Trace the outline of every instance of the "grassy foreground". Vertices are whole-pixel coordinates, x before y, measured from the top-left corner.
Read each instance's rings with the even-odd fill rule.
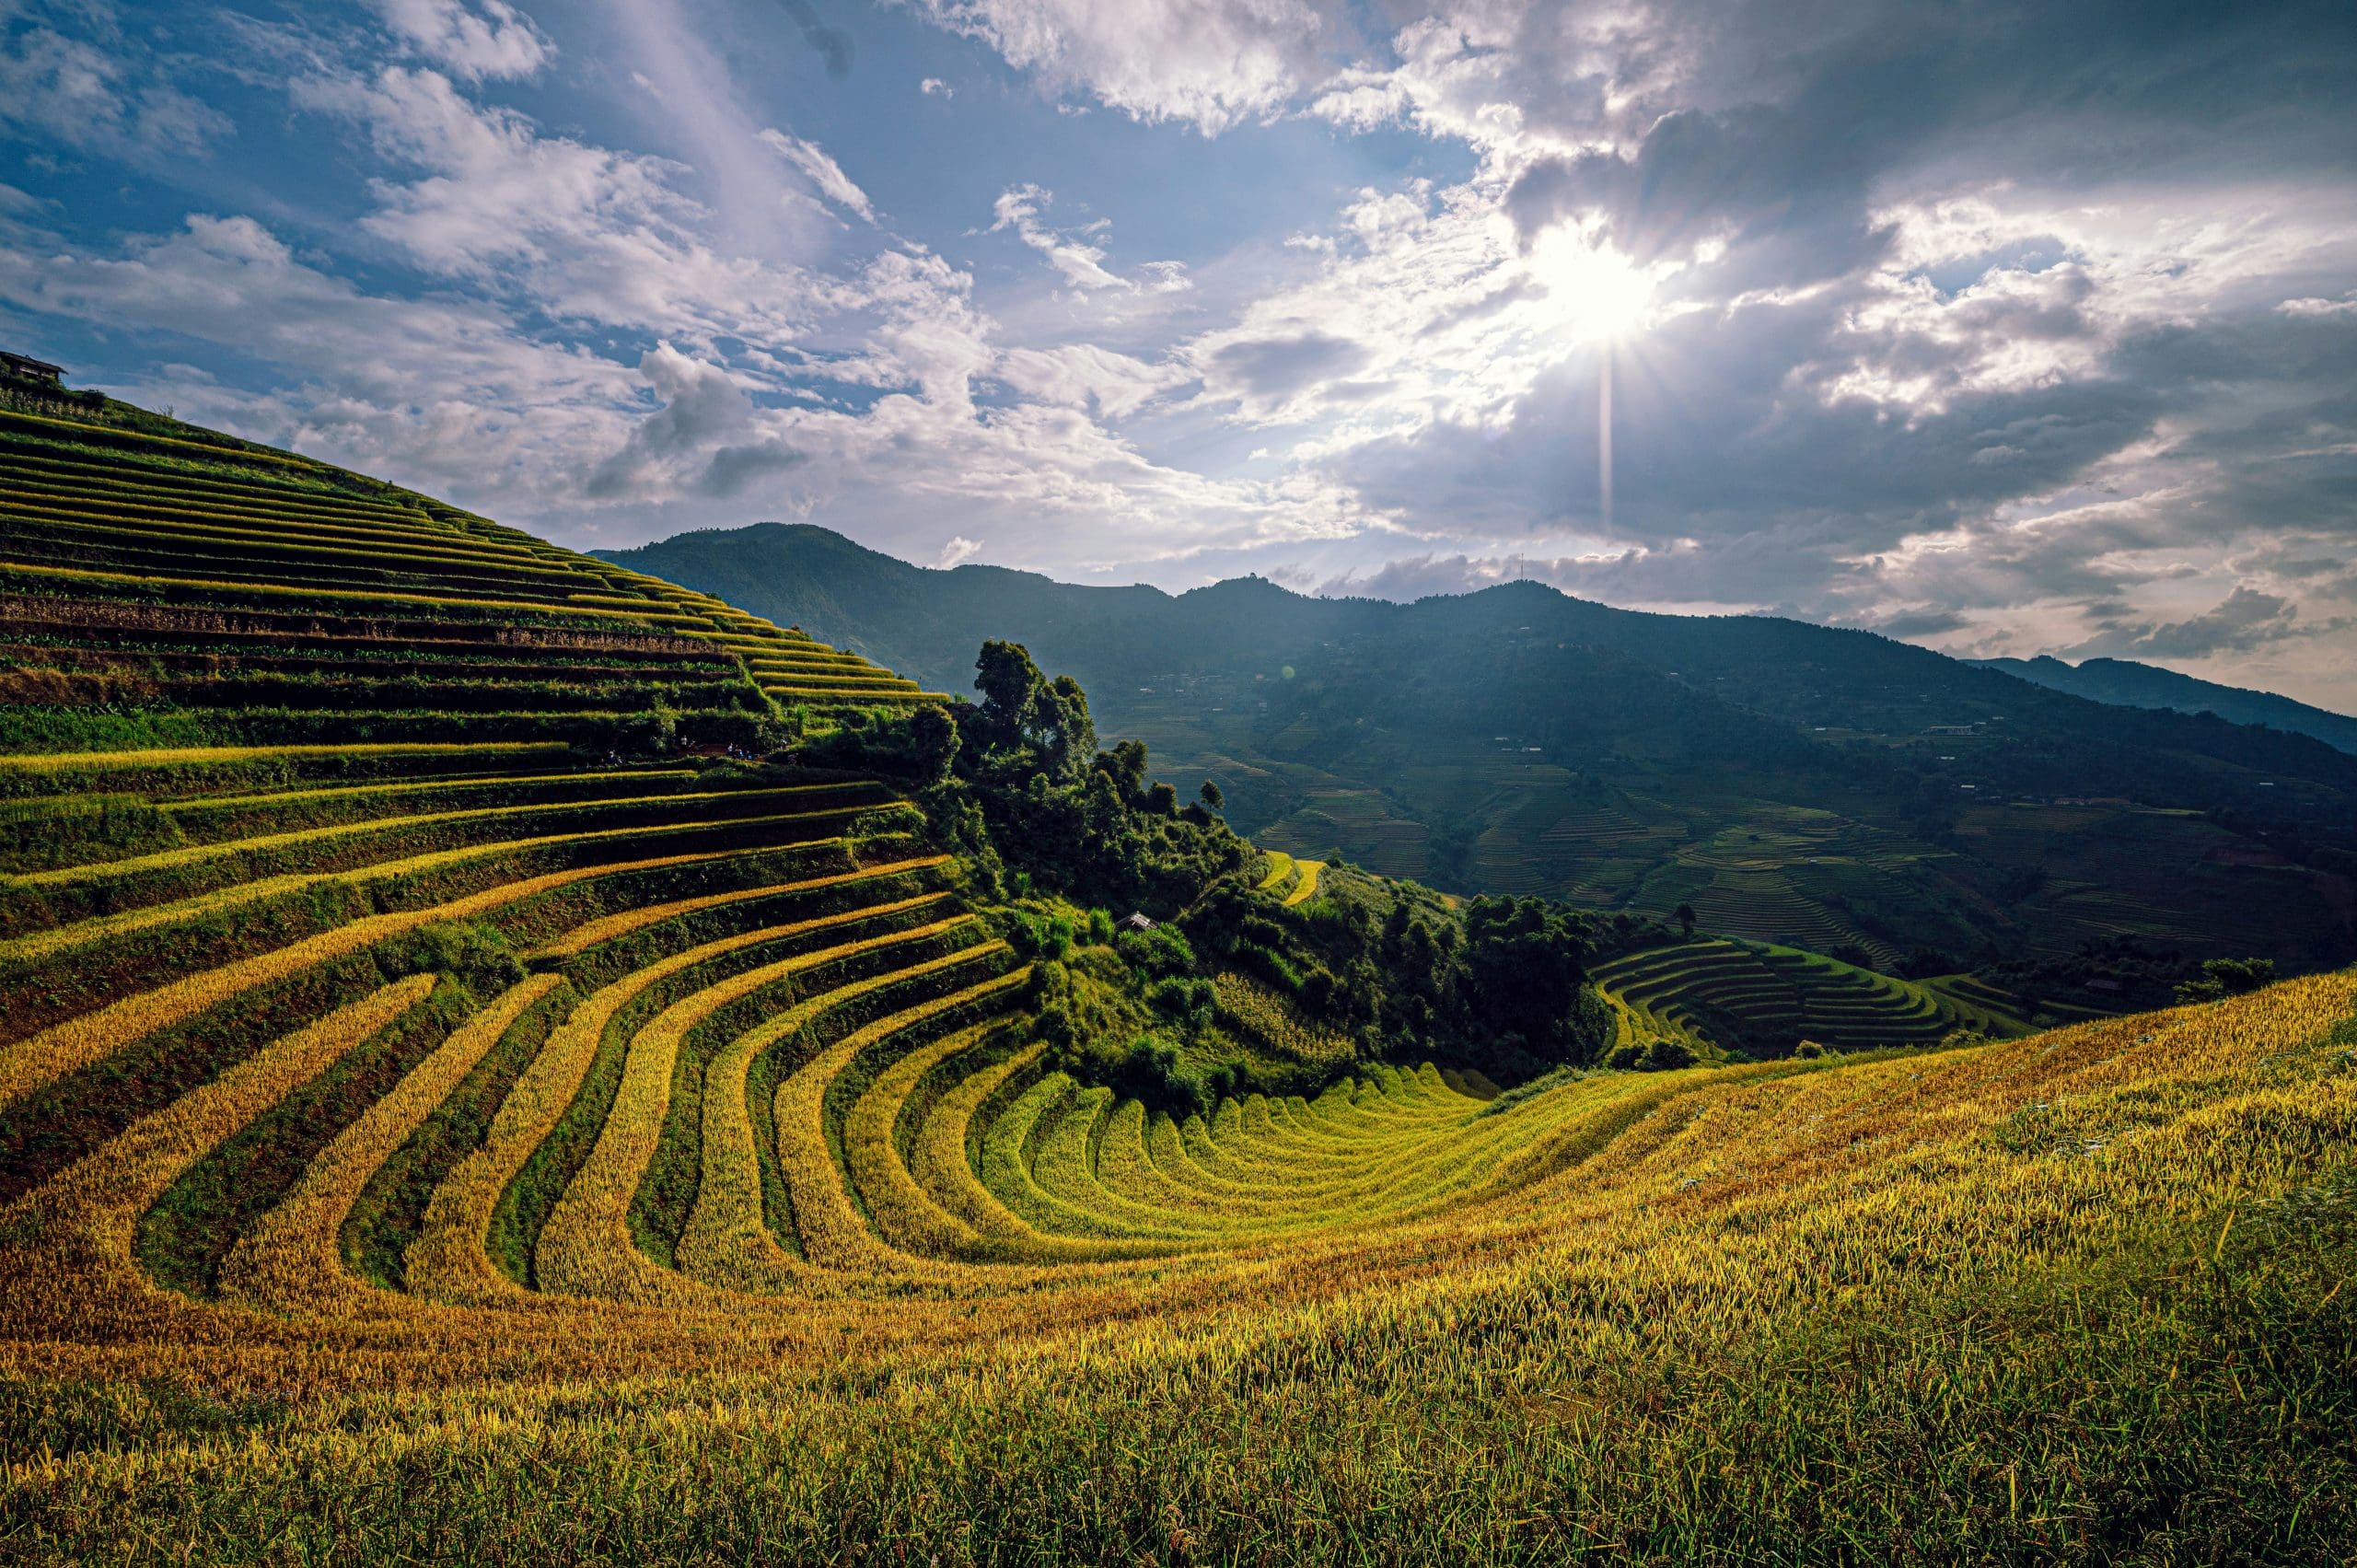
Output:
[[[1452,1219],[1236,1250],[1187,1281],[1144,1276],[1122,1293],[1037,1282],[999,1344],[890,1343],[896,1308],[876,1302],[845,1314],[830,1353],[784,1353],[772,1370],[411,1381],[346,1365],[342,1392],[293,1394],[288,1365],[196,1353],[176,1376],[140,1378],[138,1356],[12,1344],[3,1543],[27,1557],[212,1561],[1555,1562],[2343,1561],[2357,1523],[2357,1301],[2345,1286],[2356,1260],[2357,979],[2298,981],[2247,998],[1952,1052],[1796,1071],[1683,1074],[1571,1136],[1561,1170]]]

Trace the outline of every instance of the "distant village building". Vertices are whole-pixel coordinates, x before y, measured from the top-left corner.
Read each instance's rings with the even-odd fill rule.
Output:
[[[46,385],[51,389],[63,390],[61,379],[64,373],[62,366],[12,352],[0,351],[0,375],[11,380]]]
[[[60,412],[103,409],[106,400],[101,392],[67,389],[62,383],[63,366],[38,358],[8,351],[0,351],[0,392],[20,406],[30,404],[38,409],[47,405]]]
[[[1134,912],[1120,923],[1125,929],[1141,932],[1151,931],[1157,923],[1142,912]]]

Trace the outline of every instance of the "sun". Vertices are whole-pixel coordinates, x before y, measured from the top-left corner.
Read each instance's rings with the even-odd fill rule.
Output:
[[[1533,247],[1528,262],[1531,275],[1546,291],[1560,330],[1573,340],[1588,343],[1618,342],[1638,335],[1652,324],[1655,279],[1649,271],[1608,244],[1592,244],[1573,226],[1562,226],[1545,232]]]

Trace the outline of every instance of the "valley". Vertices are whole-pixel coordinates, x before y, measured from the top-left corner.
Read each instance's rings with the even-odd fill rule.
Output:
[[[1856,1537],[1907,1553],[2213,1555],[2258,1532],[2302,1558],[2347,1538],[2352,1457],[2329,1411],[2350,1385],[2348,1146],[2357,1132],[2357,981],[2342,970],[2123,1017],[2043,988],[2034,965],[1898,977],[1906,943],[2107,932],[2264,949],[2265,924],[2191,922],[2187,866],[2235,899],[2270,876],[2294,919],[2330,877],[2212,808],[1904,795],[1918,741],[1861,730],[1850,784],[1764,719],[1643,671],[1522,726],[1434,721],[1463,691],[1340,651],[1103,702],[987,641],[979,703],[704,590],[574,553],[400,488],[110,402],[87,422],[0,414],[0,1541],[31,1560],[733,1562],[755,1558],[1093,1561],[1329,1558],[1743,1560]],[[2324,810],[2341,774],[2292,749],[2286,796]],[[1191,800],[1153,775],[1165,749],[1214,784]],[[1378,724],[1342,721],[1364,679],[1394,692]],[[1984,879],[2033,861],[2049,877],[2003,896]],[[2123,871],[2165,848],[2173,888]]]
[[[2007,998],[2019,1016],[2053,1021],[2168,1000],[2145,959],[2266,955],[2288,971],[2347,961],[2357,945],[2357,761],[2310,738],[2190,715],[2108,707],[1866,634],[1765,620],[1636,615],[1577,602],[1529,583],[1411,606],[1308,599],[1265,582],[1237,581],[1174,597],[1148,588],[1082,588],[998,568],[917,569],[804,524],[687,535],[616,559],[761,606],[771,616],[952,687],[980,635],[1009,635],[1089,690],[1103,727],[1140,738],[1183,776],[1216,779],[1237,826],[1259,842],[1463,893],[1538,894],[1664,920],[1684,903],[1713,931],[1835,955],[1915,978],[2010,964],[2035,993]]]

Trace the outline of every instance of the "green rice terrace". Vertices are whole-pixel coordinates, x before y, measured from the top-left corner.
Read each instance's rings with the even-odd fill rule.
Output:
[[[1237,837],[1213,783],[1185,801],[1133,740],[1100,749],[1085,691],[1003,641],[982,647],[975,703],[946,699],[795,631],[378,482],[105,402],[88,422],[0,414],[0,1555],[29,1562],[999,1562],[2332,1560],[2356,1530],[2350,1146],[2357,1132],[2357,977],[2225,975],[2212,1002],[2038,1033],[2014,995],[1967,974],[1910,981],[1738,935],[1743,844],[1693,850],[1704,935],[1529,898],[1455,898]]]
[[[1605,960],[1591,970],[1597,985],[1620,1012],[1620,1038],[1629,1041],[1671,1035],[1713,1045],[1782,1054],[1809,1041],[1844,1051],[1933,1044],[1956,1030],[2003,1038],[2027,1033],[2031,1027],[2013,1010],[2020,1003],[1971,987],[1968,977],[1922,983],[1900,980],[1798,949],[1735,939],[1703,939],[1637,950]]]
[[[689,744],[724,746],[751,738],[747,720],[781,710],[913,704],[926,697],[913,682],[710,598],[551,545],[395,487],[258,448],[126,425],[85,426],[0,410],[0,518],[7,528],[0,575],[10,739],[17,748],[166,749],[192,742],[279,746],[321,740],[573,746],[636,741],[652,723]]]

